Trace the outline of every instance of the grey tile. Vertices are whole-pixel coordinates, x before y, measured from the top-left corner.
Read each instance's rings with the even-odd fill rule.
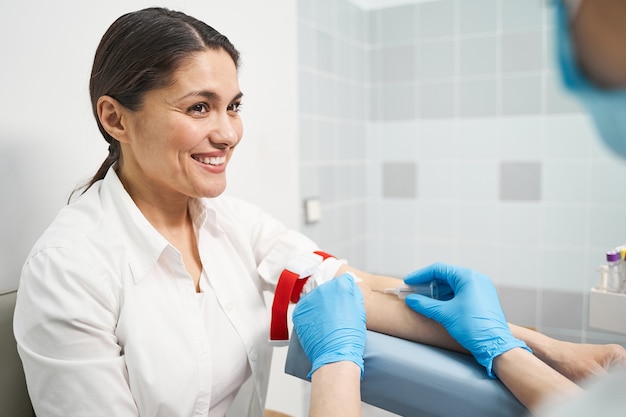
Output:
[[[333,58],[334,62],[334,67],[335,72],[338,77],[349,78],[351,74],[353,56],[352,51],[354,47],[353,44],[346,41],[340,38],[336,38],[334,41],[335,45],[334,56]]]
[[[403,45],[401,46],[397,46],[384,48],[381,52],[382,82],[392,83],[413,80],[416,74],[415,65],[415,48],[411,45]]]
[[[545,6],[543,1],[535,0],[501,0],[501,26],[503,32],[517,31],[537,29],[542,28],[542,18]]]
[[[359,33],[360,21],[364,19],[365,11],[361,10],[355,5],[348,1],[343,0],[335,3],[335,7],[337,17],[335,20],[335,29],[337,33],[353,41],[361,42],[361,34]]]
[[[332,30],[334,25],[334,21],[336,17],[333,6],[334,0],[315,0],[315,21],[317,26],[326,30]]]
[[[533,328],[537,326],[537,290],[533,289],[519,288],[504,286],[499,286],[497,289],[503,311],[505,313],[507,321],[519,325]]]
[[[504,201],[537,201],[541,199],[541,162],[501,162],[500,167],[500,199]]]
[[[453,117],[455,113],[454,96],[454,83],[450,81],[439,82],[425,83],[420,85],[418,94],[419,102],[419,116],[422,118],[438,118]]]
[[[380,30],[377,37],[382,43],[393,43],[413,40],[415,36],[415,13],[416,5],[407,5],[405,6],[393,7],[381,9],[377,12],[379,16],[378,21]]]
[[[497,28],[497,0],[474,0],[470,1],[458,1],[459,30],[461,34],[470,34],[490,32],[495,32]]]
[[[566,91],[558,75],[550,72],[547,76],[546,85],[546,112],[551,114],[560,113],[579,113],[584,111],[579,101],[570,93]]]
[[[334,54],[333,50],[334,46],[333,39],[331,35],[325,32],[317,31],[316,42],[316,60],[318,69],[325,71],[332,72],[334,69],[334,64],[333,60]]]
[[[484,117],[496,115],[496,103],[497,99],[496,90],[496,82],[495,78],[486,78],[488,79],[470,80],[464,80],[460,82],[459,89],[459,115],[462,117]]]
[[[368,95],[369,99],[368,101],[369,105],[368,114],[368,119],[371,121],[378,121],[382,120],[382,106],[381,102],[383,93],[382,94],[383,87],[372,87],[368,89]]]
[[[504,73],[513,72],[538,71],[542,69],[543,63],[543,53],[542,32],[525,32],[521,33],[505,34],[501,39],[501,60],[502,58],[501,68]]]
[[[300,114],[311,114],[315,112],[316,104],[315,96],[316,97],[315,79],[310,72],[301,70],[299,72],[299,110]]]
[[[459,76],[486,75],[495,74],[497,69],[496,54],[496,40],[495,36],[480,37],[461,39],[459,43]]]
[[[383,78],[383,74],[382,72],[384,60],[383,59],[383,52],[384,48],[372,48],[369,53],[367,65],[369,65],[368,79],[372,83],[376,84],[382,82]]]
[[[409,120],[415,118],[416,112],[416,107],[415,88],[413,84],[398,84],[396,85],[392,85],[384,86],[382,90],[382,107],[380,108],[383,120]]]
[[[383,165],[383,188],[382,193],[384,198],[409,198],[413,199],[417,197],[417,165],[413,162],[385,162]]]
[[[298,26],[298,62],[301,67],[312,68],[315,64],[315,51],[317,38],[317,34],[313,27],[304,23],[300,23]]]
[[[420,43],[417,47],[417,72],[420,79],[446,78],[454,75],[455,64],[454,43],[448,40],[443,41],[425,42]]]
[[[534,114],[541,114],[542,110],[541,99],[541,75],[528,75],[530,76],[508,77],[502,78],[502,114],[509,115]]]
[[[554,290],[543,290],[541,300],[541,307],[542,315],[541,320],[542,326],[563,329],[580,330],[583,326],[583,306],[584,296],[582,293],[558,291]]]
[[[454,33],[454,2],[451,0],[441,0],[443,1],[428,2],[418,5],[418,13],[419,17],[418,26],[420,39],[427,39],[431,38],[452,36]]]
[[[315,6],[316,0],[297,0],[297,6],[298,18],[301,20],[310,22],[314,21],[315,17]]]

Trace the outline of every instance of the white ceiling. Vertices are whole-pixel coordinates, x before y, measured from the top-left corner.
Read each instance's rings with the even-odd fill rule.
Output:
[[[410,4],[421,3],[425,2],[440,1],[438,0],[347,0],[363,9],[368,10],[385,8],[403,5]]]

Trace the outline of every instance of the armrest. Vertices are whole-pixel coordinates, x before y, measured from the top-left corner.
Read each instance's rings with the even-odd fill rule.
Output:
[[[362,401],[400,415],[418,415],[423,417],[476,416],[487,417],[510,417],[527,416],[528,412],[500,381],[488,378],[484,369],[470,356],[374,332],[368,330],[365,354],[365,371],[361,386]],[[294,332],[290,342],[285,367],[286,373],[305,380],[311,366]]]

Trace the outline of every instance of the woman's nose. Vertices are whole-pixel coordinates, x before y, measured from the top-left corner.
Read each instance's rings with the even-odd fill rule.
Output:
[[[216,119],[208,139],[213,143],[225,146],[233,146],[237,144],[240,139],[242,129],[241,128],[241,121],[238,117],[234,117],[226,113],[222,114],[216,115]]]

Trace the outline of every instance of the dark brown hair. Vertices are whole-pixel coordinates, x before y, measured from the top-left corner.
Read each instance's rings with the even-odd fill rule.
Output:
[[[239,53],[228,38],[203,22],[184,13],[163,8],[146,8],[120,17],[111,25],[101,39],[94,58],[89,87],[92,109],[100,131],[104,138],[109,144],[109,154],[91,180],[84,186],[77,189],[83,189],[83,193],[99,180],[103,179],[109,168],[120,159],[120,146],[118,141],[109,135],[103,127],[97,115],[97,103],[100,97],[106,95],[112,97],[125,107],[134,111],[141,107],[146,92],[169,85],[173,80],[173,74],[190,55],[208,49],[222,49],[230,55],[237,67],[239,66]]]

